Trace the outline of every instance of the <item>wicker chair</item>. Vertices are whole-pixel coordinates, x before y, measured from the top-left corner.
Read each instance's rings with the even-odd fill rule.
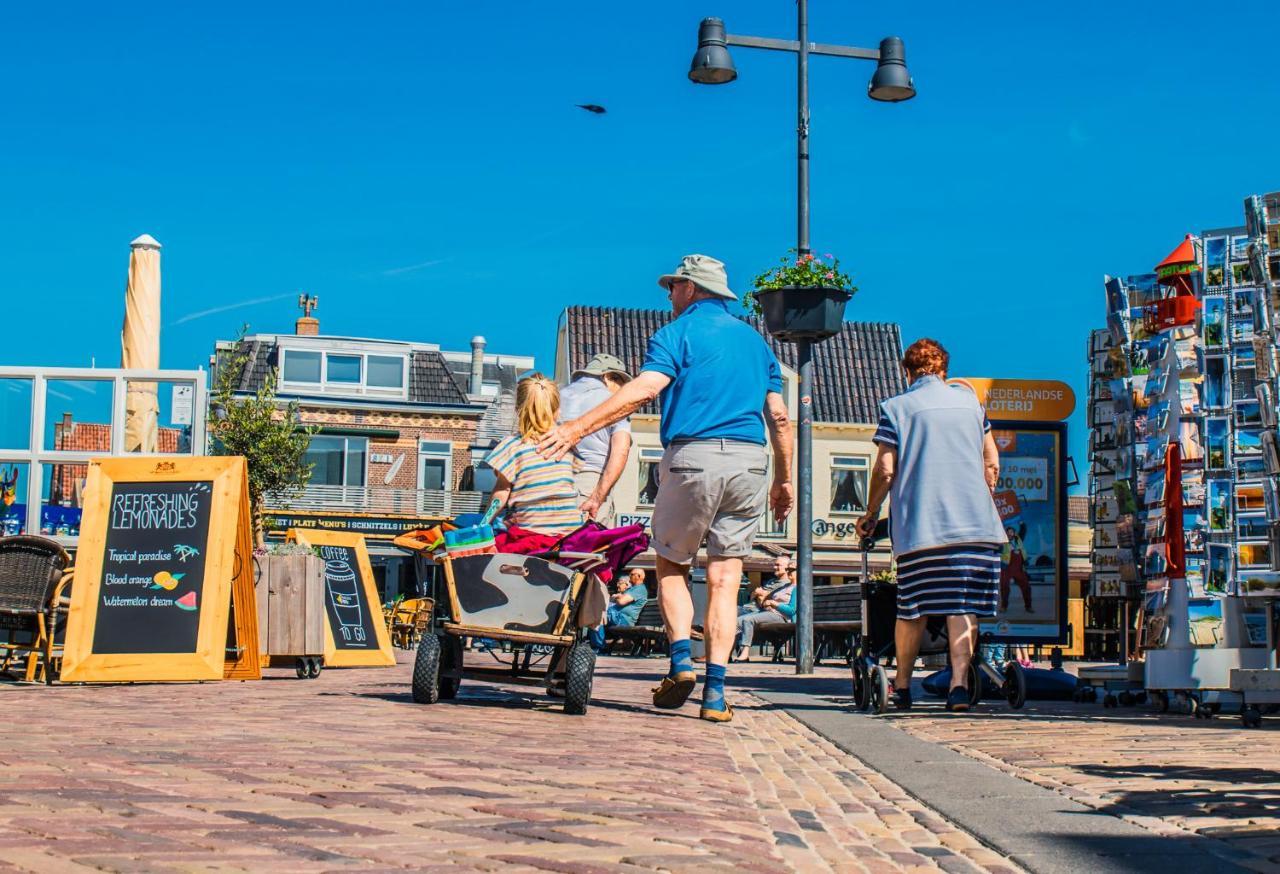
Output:
[[[0,538],[0,629],[6,630],[8,640],[0,644],[0,671],[6,671],[15,653],[27,653],[25,679],[33,682],[42,666],[45,682],[52,684],[58,614],[67,610],[63,594],[73,577],[68,553],[56,542],[39,536],[20,535]],[[14,640],[15,636],[32,638],[27,642]]]

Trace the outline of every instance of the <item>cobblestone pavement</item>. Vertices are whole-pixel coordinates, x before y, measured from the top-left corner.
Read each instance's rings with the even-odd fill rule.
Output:
[[[395,669],[328,670],[311,682],[274,669],[262,682],[98,687],[0,686],[0,711],[6,723],[0,750],[0,871],[225,871],[430,870],[599,872],[620,871],[1014,871],[1013,865],[780,711],[737,693],[738,716],[728,727],[699,722],[693,703],[678,713],[654,712],[647,704],[647,692],[663,662],[606,658],[597,673],[596,702],[586,717],[568,717],[535,691],[465,682],[459,702],[419,707],[409,697],[409,653]]]
[[[1205,721],[1182,715],[1158,714],[1149,705],[1105,710],[1100,703],[1030,702],[1023,711],[1011,711],[1002,701],[987,701],[971,717],[946,714],[940,703],[926,697],[924,704],[905,714],[891,713],[883,717],[913,735],[945,745],[1030,782],[1051,788],[1081,803],[1124,818],[1159,834],[1181,837],[1190,831],[1227,842],[1239,863],[1265,871],[1280,871],[1280,716],[1267,717],[1261,730],[1244,730],[1236,713]],[[745,671],[760,677],[793,673],[793,666],[753,665]]]

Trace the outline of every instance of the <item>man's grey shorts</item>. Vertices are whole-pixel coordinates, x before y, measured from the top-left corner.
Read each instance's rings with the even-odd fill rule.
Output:
[[[666,450],[659,467],[659,483],[652,520],[653,546],[659,556],[681,565],[690,565],[706,537],[708,558],[742,558],[750,554],[760,519],[767,505],[767,450],[765,446],[730,440],[715,439],[672,443]]]

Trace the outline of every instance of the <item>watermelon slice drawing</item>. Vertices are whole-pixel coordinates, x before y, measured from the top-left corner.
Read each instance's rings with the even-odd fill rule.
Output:
[[[197,611],[197,593],[193,590],[175,601],[175,606],[186,611]]]

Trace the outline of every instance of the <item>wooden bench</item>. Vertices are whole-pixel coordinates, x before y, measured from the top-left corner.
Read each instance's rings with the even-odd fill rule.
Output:
[[[847,657],[853,649],[853,638],[862,628],[861,583],[814,586],[813,615],[815,664],[825,657],[836,656]],[[758,625],[755,630],[756,640],[774,645],[773,662],[781,661],[786,645],[793,641],[796,628],[794,622]]]
[[[614,643],[629,644],[631,648],[628,654],[634,656],[657,654],[666,654],[668,650],[668,641],[657,597],[651,597],[642,608],[634,626],[612,626],[606,629],[604,654],[611,654]],[[694,625],[690,639],[702,641],[702,626]]]
[[[649,599],[641,609],[634,626],[611,626],[606,629],[605,642],[605,653],[610,654],[615,643],[629,644],[631,648],[629,654],[633,656],[646,655],[656,652],[665,652],[667,645],[666,633],[657,597]]]

